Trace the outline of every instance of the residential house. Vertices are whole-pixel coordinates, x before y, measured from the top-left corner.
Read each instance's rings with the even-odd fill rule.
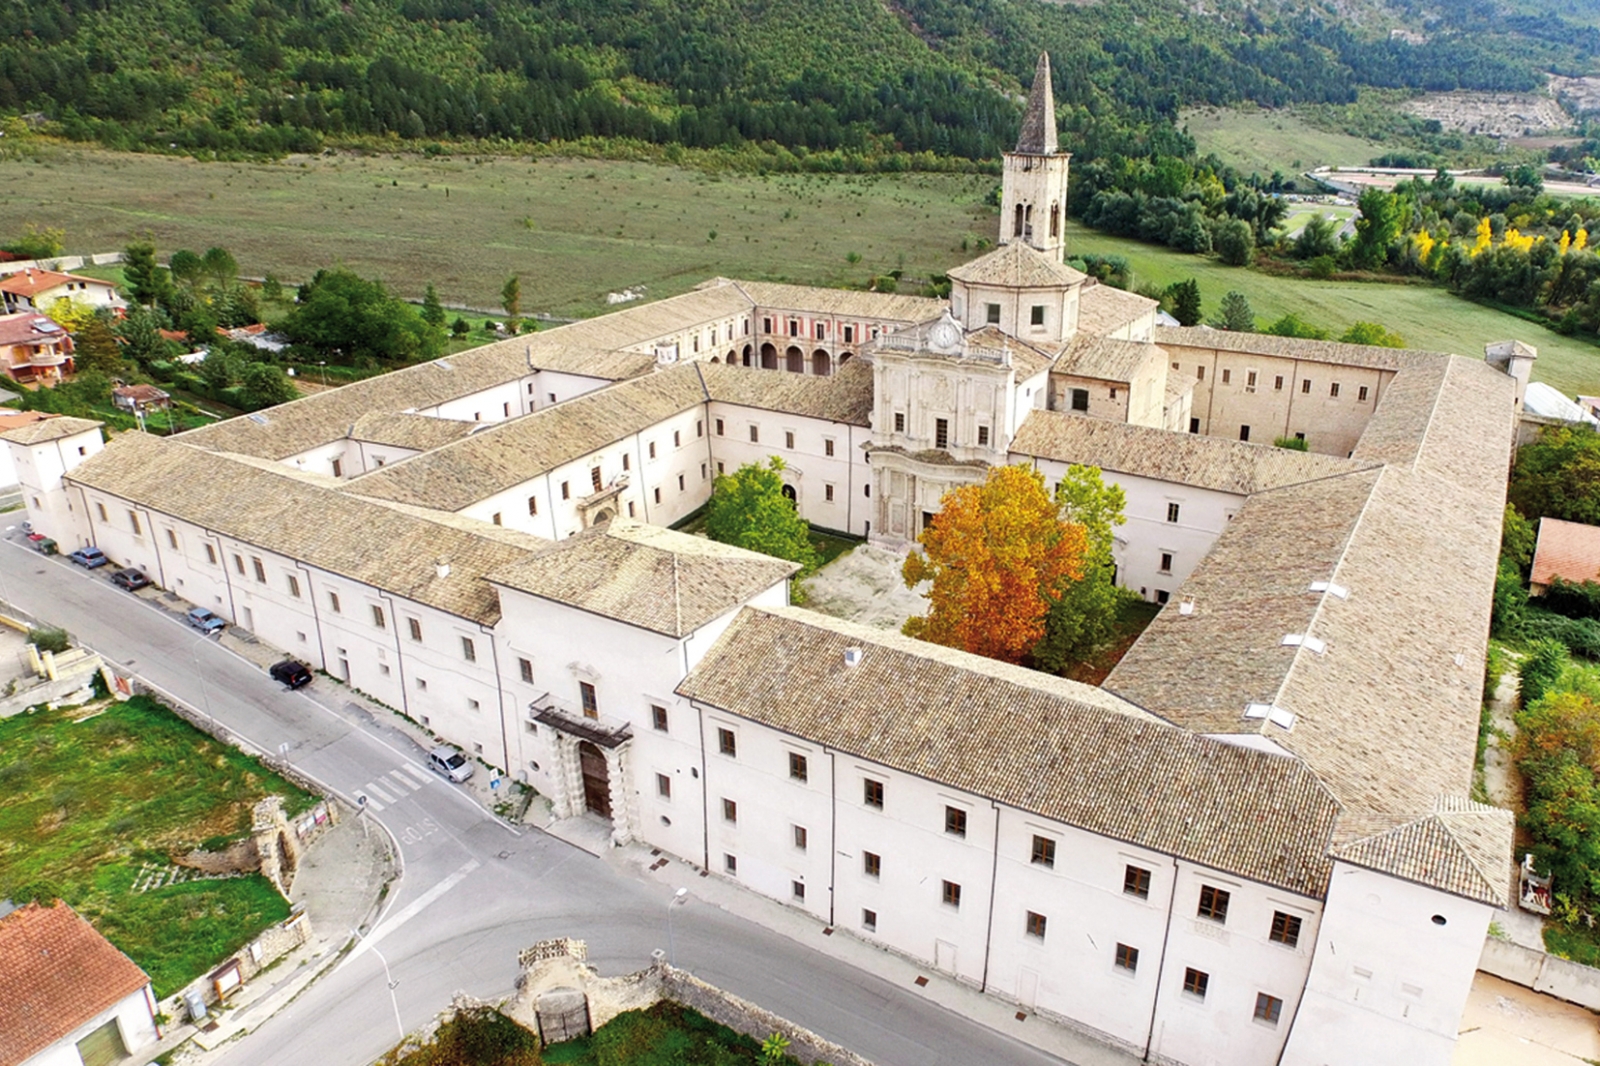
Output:
[[[1546,517],[1539,519],[1538,536],[1530,578],[1530,595],[1542,597],[1554,580],[1559,579],[1569,582],[1600,581],[1600,527]]]
[[[32,311],[0,315],[0,371],[15,381],[47,384],[57,381],[74,370],[73,356],[74,346],[72,338],[62,326],[46,316]]]
[[[112,402],[117,408],[133,413],[143,414],[155,410],[171,409],[171,396],[161,389],[149,384],[136,384],[134,385],[116,385],[112,391]]]
[[[112,283],[97,279],[35,268],[0,277],[0,303],[8,313],[26,310],[49,312],[57,300],[65,298],[92,308],[124,309],[127,305]]]

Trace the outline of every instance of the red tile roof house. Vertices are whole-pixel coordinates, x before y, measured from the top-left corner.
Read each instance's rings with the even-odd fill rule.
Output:
[[[169,409],[171,405],[170,394],[150,384],[137,384],[135,385],[118,385],[112,389],[112,402],[117,408],[129,411],[149,411],[159,409]]]
[[[1530,593],[1536,596],[1544,594],[1555,577],[1569,582],[1600,581],[1600,527],[1545,517],[1540,520],[1538,537],[1530,579]]]
[[[0,372],[16,381],[49,383],[57,381],[74,370],[72,355],[74,348],[72,339],[64,328],[46,316],[35,312],[23,312],[16,314],[0,315]]]
[[[156,1005],[148,976],[62,901],[47,908],[33,902],[0,918],[0,1066],[104,1066],[155,1044],[160,1038],[154,1018]]]
[[[125,301],[118,295],[114,284],[102,280],[52,271],[31,268],[26,270],[0,277],[0,300],[6,312],[30,310],[49,311],[57,299],[66,298],[94,307],[125,308]]]

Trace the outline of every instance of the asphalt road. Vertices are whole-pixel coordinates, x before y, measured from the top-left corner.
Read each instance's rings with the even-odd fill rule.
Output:
[[[513,989],[517,950],[541,939],[566,935],[587,940],[590,963],[609,976],[648,966],[652,950],[665,947],[669,886],[644,883],[618,873],[598,859],[535,830],[512,831],[442,779],[436,779],[368,816],[383,824],[399,844],[404,874],[367,940],[334,970],[223,1056],[229,1066],[296,1064],[364,1066],[397,1042],[400,1032],[425,1024],[458,990],[484,998],[502,997]],[[347,711],[338,689],[323,683],[289,694],[258,669],[154,606],[109,585],[107,568],[92,573],[24,548],[14,532],[0,542],[0,596],[37,617],[67,628],[77,639],[215,718],[265,751],[285,750],[293,765],[347,798],[386,773],[422,765],[420,749],[381,720]],[[671,933],[677,965],[887,1066],[1061,1063],[1055,1058],[921,999],[915,994],[713,906],[675,908]]]

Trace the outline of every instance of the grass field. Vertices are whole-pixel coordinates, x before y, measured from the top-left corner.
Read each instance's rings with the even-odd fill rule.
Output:
[[[1364,138],[1317,128],[1290,110],[1212,108],[1208,107],[1184,111],[1181,118],[1202,154],[1213,152],[1245,174],[1259,173],[1265,176],[1276,170],[1290,176],[1323,165],[1361,165],[1391,149],[1387,146]]]
[[[643,283],[652,297],[675,294],[716,275],[830,284],[863,283],[869,276],[902,267],[912,277],[940,272],[968,257],[962,239],[993,238],[993,213],[981,203],[996,178],[945,175],[793,176],[720,175],[646,164],[595,161],[333,156],[263,164],[227,164],[46,146],[34,158],[0,160],[0,187],[11,189],[1,237],[30,223],[66,229],[68,253],[117,250],[137,236],[148,235],[164,250],[228,246],[247,273],[300,281],[320,267],[340,263],[387,282],[398,294],[417,298],[431,281],[445,302],[494,309],[506,277],[520,273],[524,309],[578,317],[605,310],[604,294]]]
[[[1192,276],[1199,282],[1206,316],[1216,315],[1222,297],[1231,289],[1243,293],[1263,326],[1289,312],[1338,336],[1354,321],[1376,321],[1399,333],[1409,346],[1481,358],[1485,343],[1506,339],[1522,339],[1540,351],[1532,376],[1570,395],[1600,392],[1600,347],[1461,299],[1435,286],[1312,280],[1275,276],[1248,269],[1228,267],[1218,261],[1072,226],[1068,233],[1069,251],[1126,257],[1134,271],[1136,284],[1161,287]]]
[[[213,741],[152,700],[139,696],[77,723],[71,710],[39,711],[0,721],[0,899],[63,898],[151,975],[158,998],[171,994],[288,914],[288,905],[263,876],[191,881],[143,892],[132,890],[143,863],[167,864],[171,855],[248,832],[252,805],[267,794],[281,794],[291,814],[305,809],[316,799],[241,753]]]

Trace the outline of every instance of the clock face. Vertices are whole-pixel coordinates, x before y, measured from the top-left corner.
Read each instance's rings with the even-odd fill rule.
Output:
[[[958,329],[950,323],[939,323],[930,330],[930,340],[933,346],[940,348],[953,348],[959,341],[960,337]]]

